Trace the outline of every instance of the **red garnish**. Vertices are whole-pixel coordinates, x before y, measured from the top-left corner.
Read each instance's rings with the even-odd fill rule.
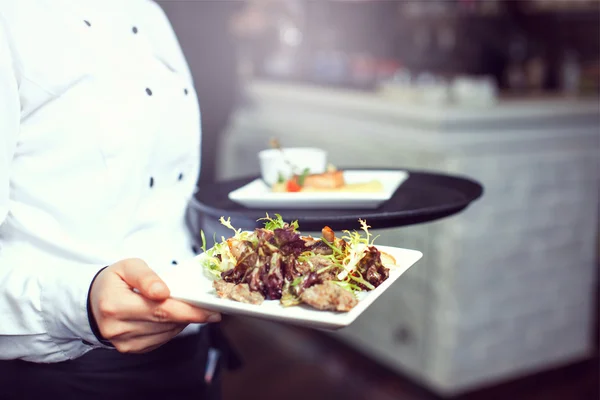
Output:
[[[289,192],[297,192],[301,191],[301,187],[298,183],[295,178],[294,178],[287,181],[286,190]]]

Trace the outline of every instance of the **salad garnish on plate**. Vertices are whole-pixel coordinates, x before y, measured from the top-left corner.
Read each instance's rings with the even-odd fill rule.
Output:
[[[307,305],[317,309],[344,312],[351,310],[358,302],[357,293],[373,290],[389,277],[389,270],[395,266],[396,260],[390,255],[380,251],[374,245],[374,240],[365,221],[360,219],[361,231],[343,231],[343,236],[339,237],[328,227],[324,227],[320,239],[302,235],[299,231],[298,222],[286,223],[278,213],[273,219],[268,215],[262,219],[265,228],[258,228],[253,231],[243,231],[233,227],[230,218],[221,217],[220,222],[234,232],[231,238],[224,238],[212,248],[206,249],[205,233],[201,232],[204,254],[199,259],[207,275],[213,279],[213,285],[219,297],[252,304],[261,304],[265,300],[279,300],[283,306]]]

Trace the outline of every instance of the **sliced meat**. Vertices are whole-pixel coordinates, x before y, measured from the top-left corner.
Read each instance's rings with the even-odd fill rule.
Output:
[[[333,263],[332,261],[326,258],[316,255],[314,256],[310,257],[305,261],[299,262],[296,263],[296,270],[300,276],[308,275],[312,271],[316,272],[324,268],[330,267]]]
[[[306,250],[314,252],[316,254],[332,254],[333,250],[328,246],[320,239],[316,239],[310,236],[301,238],[305,241]]]
[[[223,280],[216,280],[213,282],[213,286],[216,290],[218,296],[222,298],[229,298],[230,294],[233,289],[235,285],[235,283],[233,283],[227,282]]]
[[[219,297],[233,300],[244,303],[259,305],[264,301],[264,297],[259,293],[250,291],[250,288],[248,284],[236,284],[225,282],[221,280],[213,281],[213,286],[216,290]]]
[[[322,272],[319,276],[320,280],[323,281],[335,280],[340,270],[339,268],[333,268]]]
[[[303,236],[301,237],[305,242],[305,244],[307,248],[309,248],[314,245],[318,243],[321,240],[317,239],[316,239],[311,236]]]
[[[358,302],[354,294],[347,290],[332,282],[329,281],[322,284],[315,285],[305,290],[300,297],[303,302],[311,306],[320,310],[326,310],[347,312],[351,310]]]
[[[322,257],[318,255],[308,258],[308,260],[313,266],[315,271],[322,270],[320,269],[326,268],[332,265],[334,263],[330,259]]]
[[[329,255],[333,254],[333,249],[324,242],[320,240],[319,240],[310,247],[310,250],[319,255]]]
[[[334,279],[339,271],[339,267],[327,268],[333,265],[333,261],[327,258],[317,255],[309,258],[310,266],[307,262],[307,266],[313,270],[315,275],[319,274],[318,275],[320,281],[322,282]],[[324,271],[319,273],[322,269]],[[302,274],[306,276],[306,273]]]
[[[307,188],[324,189],[332,189],[341,187],[345,185],[344,175],[343,171],[337,170],[339,171],[333,171],[327,172],[320,174],[312,174],[305,177],[303,187],[309,189]]]
[[[231,293],[231,299],[237,301],[250,304],[260,305],[264,301],[264,297],[260,293],[256,292],[252,292],[247,284],[237,284],[233,289]]]
[[[296,267],[296,269],[301,276],[303,276],[309,274],[311,271],[311,266],[308,262],[304,261],[302,262],[297,262]]]

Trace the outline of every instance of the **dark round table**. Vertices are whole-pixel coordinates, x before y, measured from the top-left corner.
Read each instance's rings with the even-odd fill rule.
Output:
[[[199,186],[188,210],[188,224],[195,233],[205,226],[207,221],[213,224],[222,216],[231,218],[232,225],[237,228],[248,230],[263,226],[263,222],[257,220],[265,217],[266,212],[271,215],[278,213],[287,221],[298,220],[301,231],[320,231],[326,225],[335,230],[351,230],[360,228],[359,219],[364,219],[374,229],[392,228],[435,221],[459,213],[480,197],[484,191],[482,185],[467,177],[403,169],[409,172],[409,177],[396,191],[392,198],[376,209],[360,210],[344,209],[340,210],[324,209],[297,210],[285,209],[250,209],[236,203],[227,197],[230,192],[256,179],[256,176]]]

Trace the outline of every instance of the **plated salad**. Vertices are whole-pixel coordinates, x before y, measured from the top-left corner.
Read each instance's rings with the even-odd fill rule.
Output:
[[[373,290],[389,277],[389,270],[397,263],[392,256],[378,250],[373,244],[374,240],[365,221],[360,219],[361,231],[344,231],[340,238],[328,227],[324,227],[320,238],[301,235],[297,221],[287,224],[278,213],[274,218],[264,217],[264,228],[258,228],[251,232],[234,228],[229,219],[221,218],[220,222],[233,231],[233,236],[218,243],[213,247],[207,250],[205,237],[202,233],[204,255],[200,259],[205,271],[213,280],[213,285],[219,297],[252,304],[261,304],[265,300],[279,300],[283,306],[308,305],[317,309],[344,312],[351,310],[358,302],[357,296],[360,292]]]

